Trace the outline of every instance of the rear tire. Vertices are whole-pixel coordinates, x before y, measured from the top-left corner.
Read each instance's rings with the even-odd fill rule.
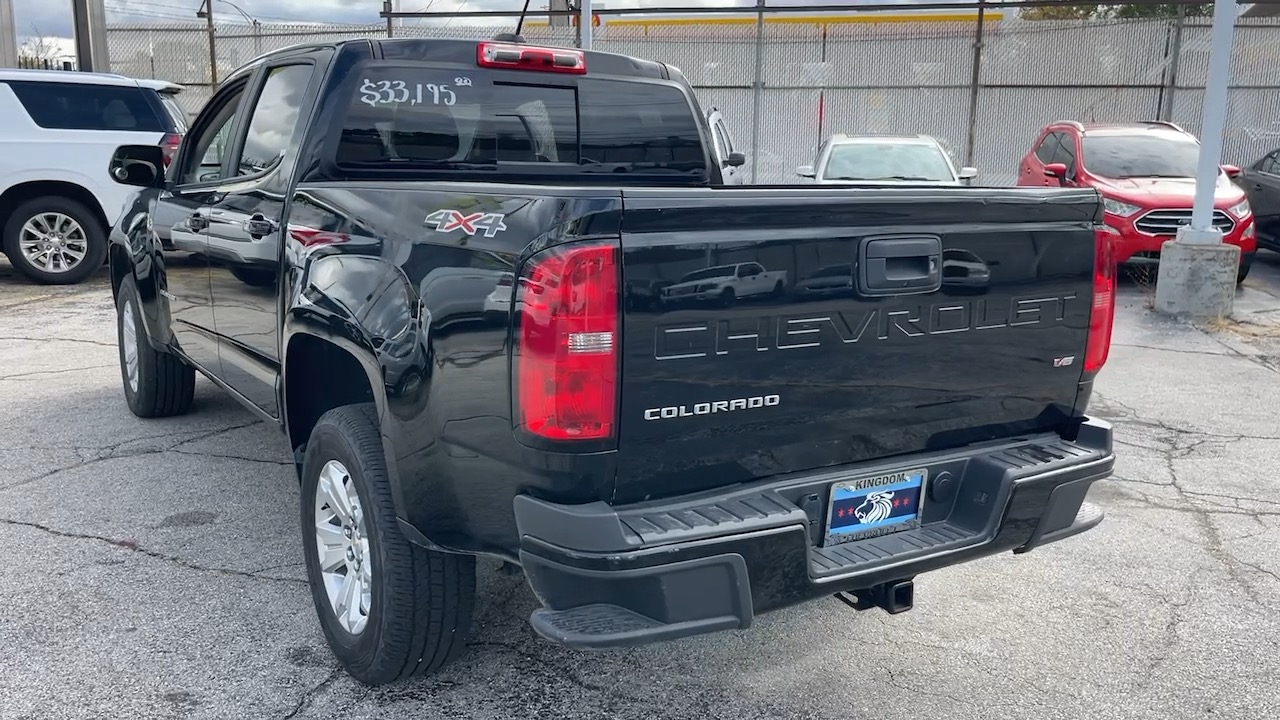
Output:
[[[468,556],[440,553],[412,544],[399,529],[376,416],[373,405],[352,405],[332,409],[319,419],[308,441],[303,467],[301,495],[301,519],[308,578],[321,627],[332,651],[349,675],[366,684],[379,685],[439,670],[464,650],[470,629],[475,589],[475,558]]]
[[[736,300],[736,291],[732,288],[725,288],[720,295],[720,304],[725,307],[729,307],[735,304]]]
[[[82,203],[67,197],[55,195],[30,199],[17,207],[3,229],[3,251],[15,268],[28,278],[43,284],[77,284],[104,266],[107,250],[107,232],[97,215]]]
[[[142,319],[137,289],[133,276],[126,276],[117,293],[117,328],[118,348],[125,398],[130,409],[137,417],[152,418],[180,415],[189,411],[193,402],[196,371],[175,354],[155,349],[150,343]]]

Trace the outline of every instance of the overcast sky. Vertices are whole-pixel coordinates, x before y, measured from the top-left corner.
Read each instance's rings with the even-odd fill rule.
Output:
[[[231,0],[246,13],[263,22],[325,22],[362,24],[379,23],[382,0]],[[15,0],[15,20],[20,36],[42,35],[69,38],[72,34],[72,0]],[[194,21],[201,0],[105,0],[109,23]],[[524,0],[398,0],[403,11],[417,11],[429,8],[433,11],[447,12],[465,6],[464,10],[519,10]],[[649,7],[754,5],[754,0],[599,0],[610,7]],[[771,6],[856,3],[860,0],[768,0]],[[243,19],[239,12],[226,0],[215,0],[215,16]],[[911,4],[913,0],[876,0],[876,4]],[[530,0],[530,10],[546,6],[548,0]]]

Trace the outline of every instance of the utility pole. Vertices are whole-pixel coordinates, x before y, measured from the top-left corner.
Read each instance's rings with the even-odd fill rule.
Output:
[[[1156,293],[1156,310],[1165,314],[1209,318],[1221,318],[1230,315],[1233,309],[1240,255],[1239,247],[1223,243],[1223,233],[1213,223],[1216,190],[1221,170],[1221,153],[1230,79],[1230,67],[1237,8],[1236,0],[1215,0],[1208,71],[1203,98],[1201,132],[1193,212],[1189,226],[1179,228],[1175,240],[1163,244],[1161,251]]]
[[[206,21],[208,40],[210,71],[210,88],[215,90],[218,82],[217,73],[217,61],[214,18],[213,8],[214,0],[202,0],[202,4],[197,13],[197,17],[203,17]]]
[[[579,22],[579,36],[580,40],[579,45],[580,49],[589,50],[592,46],[592,32],[593,28],[592,23],[593,18],[592,13],[592,0],[579,0],[580,7]]]
[[[87,72],[110,72],[110,67],[106,36],[106,16],[104,0],[73,0],[72,4],[75,41],[78,69]]]
[[[18,61],[18,48],[16,27],[14,16],[13,0],[0,0],[0,68],[8,68],[17,67]]]
[[[554,14],[558,12],[567,13],[570,9],[569,0],[549,0],[548,10],[550,12],[548,20],[551,27],[566,27],[570,25],[570,17],[566,14]]]

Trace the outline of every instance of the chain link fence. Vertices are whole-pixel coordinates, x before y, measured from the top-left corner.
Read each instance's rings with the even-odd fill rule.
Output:
[[[1210,19],[1185,16],[1168,5],[1170,16],[1127,19],[1043,19],[1044,13],[974,6],[933,13],[856,12],[857,8],[830,8],[841,15],[809,15],[782,10],[718,12],[663,18],[610,11],[593,33],[593,49],[659,60],[684,70],[706,111],[716,107],[725,115],[738,149],[746,152],[755,182],[792,182],[796,166],[812,162],[821,140],[834,133],[920,133],[935,136],[961,164],[978,166],[982,184],[1013,184],[1019,161],[1043,125],[1056,120],[1107,121],[1170,120],[1198,132],[1209,51]],[[474,18],[454,17],[445,21],[362,26],[309,24],[172,24],[109,27],[109,50],[113,72],[178,82],[189,88],[178,98],[192,114],[207,100],[216,81],[258,55],[292,45],[366,37],[454,37],[482,39],[515,27],[516,17],[479,26]],[[1236,33],[1223,162],[1248,165],[1280,144],[1280,19],[1240,18]],[[530,18],[522,31],[529,42],[573,47],[577,29]]]

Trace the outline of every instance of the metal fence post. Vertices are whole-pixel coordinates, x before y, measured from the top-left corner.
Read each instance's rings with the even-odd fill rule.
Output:
[[[763,86],[764,16],[766,0],[756,0],[757,20],[755,50],[755,75],[753,85],[752,153],[751,162],[752,183],[758,182],[758,168],[761,151],[760,135],[761,99]]]
[[[976,141],[976,131],[981,73],[981,63],[984,40],[985,12],[985,2],[980,1],[977,8],[978,12],[973,46],[972,69],[970,88],[968,121],[966,135],[965,166],[973,166]]]
[[[0,0],[0,68],[18,67],[19,58],[16,27],[14,19],[14,10],[12,0]]]
[[[1173,35],[1167,63],[1166,81],[1162,94],[1158,118],[1164,120],[1172,120],[1174,98],[1177,86],[1177,80],[1185,21],[1186,6],[1179,3],[1173,29]]]

